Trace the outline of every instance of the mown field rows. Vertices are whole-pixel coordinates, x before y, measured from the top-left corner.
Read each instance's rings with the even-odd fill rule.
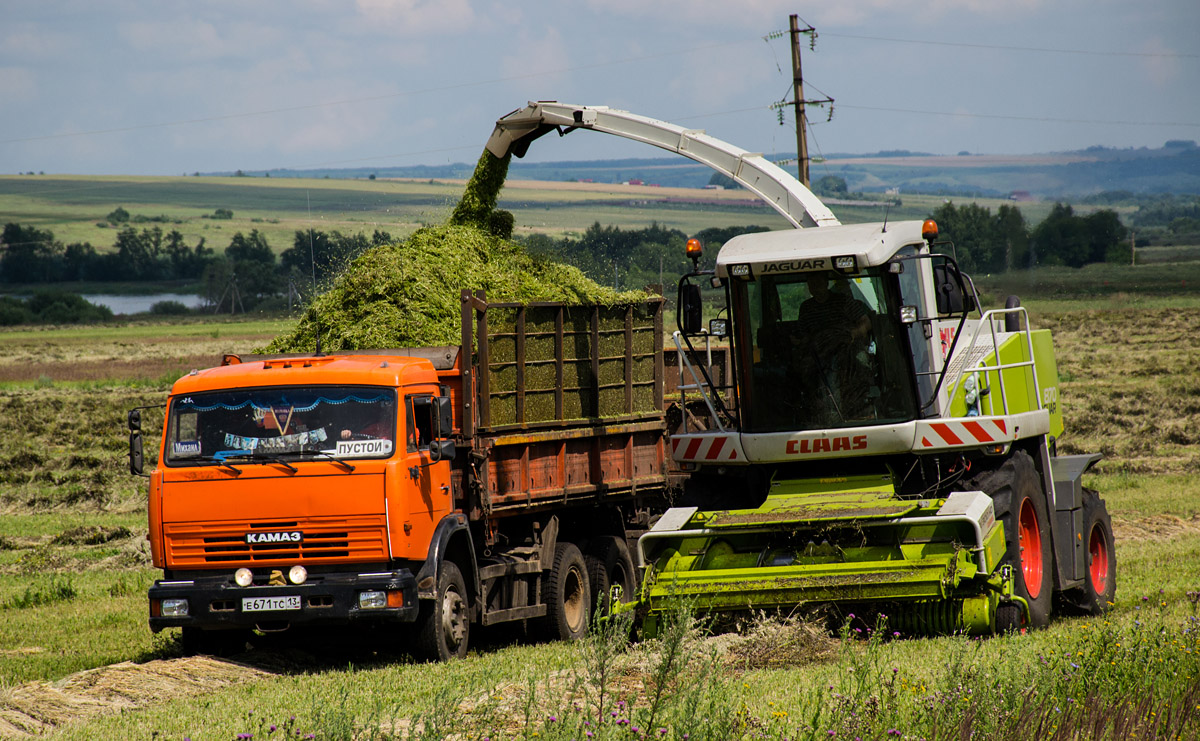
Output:
[[[1033,301],[1032,324],[1055,331],[1067,431],[1059,445],[1063,452],[1102,451],[1107,457],[1086,482],[1104,495],[1113,514],[1120,563],[1116,606],[1105,620],[1066,618],[1037,633],[982,640],[953,637],[893,640],[888,630],[848,620],[844,640],[799,621],[764,625],[744,638],[697,638],[681,631],[675,644],[643,643],[626,650],[619,636],[600,636],[576,645],[514,643],[514,633],[492,634],[469,659],[442,668],[410,664],[393,634],[340,642],[327,635],[300,636],[289,646],[241,655],[238,665],[183,657],[173,634],[151,635],[146,627],[144,590],[153,576],[146,547],[143,481],[125,473],[125,410],[162,402],[170,378],[231,350],[250,350],[281,329],[270,323],[139,324],[97,329],[0,332],[0,415],[6,431],[0,447],[0,734],[48,731],[61,738],[139,737],[210,738],[315,734],[321,738],[438,738],[457,730],[462,738],[600,738],[960,738],[973,731],[981,738],[1189,738],[1200,734],[1200,647],[1197,643],[1200,546],[1200,378],[1193,366],[1200,353],[1200,309],[1041,305]],[[77,671],[134,661],[91,675]]]

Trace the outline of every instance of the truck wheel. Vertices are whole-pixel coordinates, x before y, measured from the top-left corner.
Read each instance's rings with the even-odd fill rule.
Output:
[[[997,630],[1001,632],[1020,627],[1041,628],[1048,624],[1051,610],[1053,558],[1046,497],[1031,457],[1023,451],[1017,451],[997,469],[983,476],[977,483],[979,489],[992,496],[996,518],[1004,524],[1006,551],[1002,562],[1013,566],[1014,594],[1025,599],[1029,607],[1028,624],[1013,625],[1014,610],[1001,608],[997,614]]]
[[[587,631],[589,612],[591,604],[587,566],[579,548],[572,543],[559,541],[556,546],[553,564],[544,583],[543,598],[547,606],[546,616],[538,621],[538,626],[546,636],[557,639],[571,640],[583,637]]]
[[[632,601],[636,588],[636,573],[632,559],[625,541],[618,536],[602,536],[589,542],[585,559],[587,563],[590,586],[593,593],[593,610],[599,608],[606,614],[609,609],[609,600],[612,586],[620,586],[622,603]]]
[[[1104,502],[1094,490],[1084,489],[1082,507],[1083,530],[1082,535],[1086,547],[1084,584],[1063,594],[1069,603],[1087,615],[1098,616],[1107,611],[1114,600],[1116,585],[1116,558],[1111,519]]]
[[[422,601],[412,653],[419,659],[431,661],[444,661],[465,656],[468,650],[470,626],[469,606],[465,581],[457,564],[445,560],[439,568],[437,591],[434,600]]]

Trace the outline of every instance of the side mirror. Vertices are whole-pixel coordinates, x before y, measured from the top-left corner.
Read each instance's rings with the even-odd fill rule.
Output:
[[[681,287],[679,312],[684,333],[690,335],[700,334],[702,319],[702,307],[700,290],[698,286],[689,283]]]
[[[957,272],[949,264],[933,265],[933,277],[937,311],[940,316],[949,316],[961,314],[966,310],[963,292],[960,285],[960,278]]]
[[[718,338],[723,338],[728,336],[728,320],[724,318],[715,318],[709,321],[709,335]]]
[[[142,434],[140,430],[135,429],[130,432],[129,441],[129,455],[130,473],[136,475],[142,475],[144,470],[144,458]]]
[[[434,431],[434,436],[435,440],[439,440],[450,437],[453,433],[453,414],[452,399],[448,394],[444,396],[434,397],[434,419],[436,427]]]
[[[429,451],[430,463],[436,463],[442,460],[452,460],[456,454],[456,445],[454,441],[449,439],[439,439],[432,442],[429,447]]]

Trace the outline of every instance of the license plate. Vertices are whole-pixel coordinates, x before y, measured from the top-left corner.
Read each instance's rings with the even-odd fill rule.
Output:
[[[292,596],[262,597],[242,598],[242,612],[274,611],[279,610],[301,610],[301,596]]]

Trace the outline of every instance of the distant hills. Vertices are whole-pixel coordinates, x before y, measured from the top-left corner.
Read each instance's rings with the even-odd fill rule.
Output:
[[[908,193],[990,197],[1077,198],[1107,191],[1126,191],[1139,194],[1200,194],[1200,148],[1193,140],[1172,140],[1160,148],[1118,149],[1097,146],[1078,151],[1027,155],[993,155],[962,152],[953,156],[904,151],[891,151],[868,154],[834,154],[811,164],[810,176],[815,181],[828,174],[846,179],[850,191]],[[713,170],[678,156],[659,158],[528,163],[515,159],[510,168],[509,178],[551,181],[637,182],[668,187],[703,187],[712,180]],[[473,172],[474,164],[454,163],[438,166],[249,171],[245,175],[279,177],[465,179]]]

